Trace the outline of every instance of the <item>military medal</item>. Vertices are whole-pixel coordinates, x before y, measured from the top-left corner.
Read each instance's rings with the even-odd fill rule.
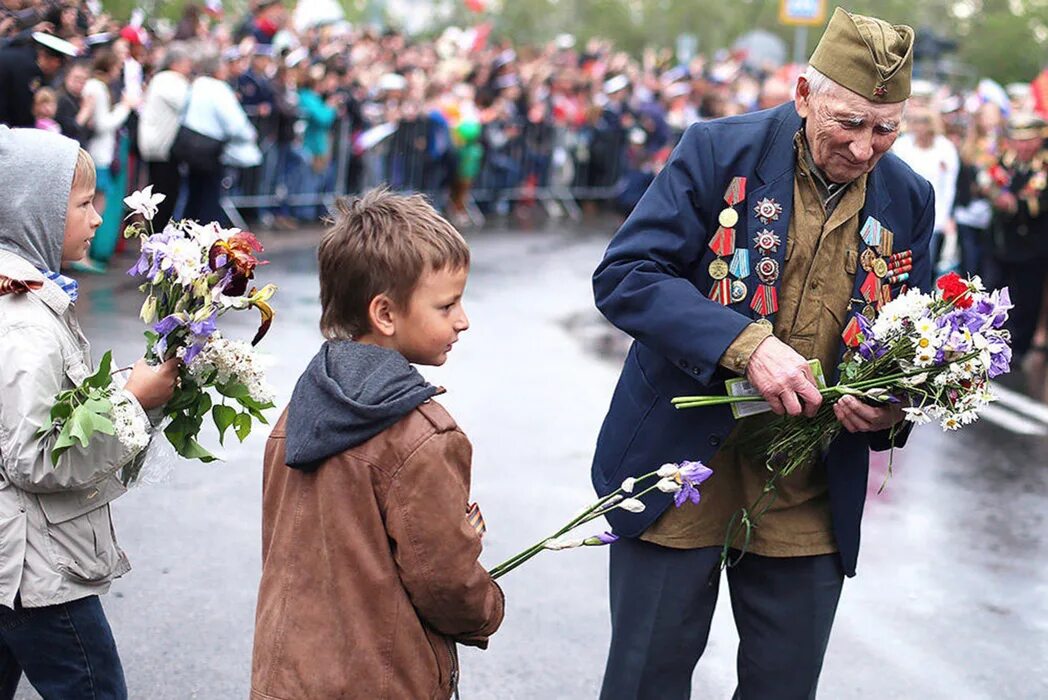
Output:
[[[876,316],[876,311],[873,305],[867,304],[862,310],[862,315],[871,323],[875,322]]]
[[[850,348],[858,347],[860,343],[859,338],[861,334],[861,327],[856,316],[853,315],[843,331],[842,336],[846,346]]]
[[[738,222],[739,217],[737,211],[734,209],[729,207],[722,210],[719,215],[718,220],[721,227],[728,228],[733,228]]]
[[[772,285],[778,280],[780,269],[776,259],[764,257],[756,264],[756,272],[762,283],[766,285]]]
[[[884,278],[888,273],[888,265],[883,258],[875,258],[872,264],[872,272],[879,278]]]
[[[759,285],[750,303],[751,308],[757,313],[762,316],[767,316],[776,313],[778,309],[777,289],[773,286],[764,284]]]
[[[860,289],[863,299],[868,302],[876,301],[879,288],[880,281],[874,272],[869,272],[866,277]]]
[[[875,219],[869,216],[860,231],[860,236],[867,245],[871,247],[877,247],[881,245],[882,237],[882,228],[880,223]]]
[[[732,275],[740,280],[747,278],[750,274],[749,251],[747,248],[738,248],[735,252],[729,267]]]
[[[739,279],[731,281],[730,294],[732,303],[739,303],[745,300],[748,293],[748,289],[745,283]]]
[[[778,247],[781,243],[779,236],[770,230],[764,229],[757,234],[754,238],[754,244],[758,251],[763,255],[767,255],[778,251]]]
[[[892,300],[891,289],[890,285],[886,284],[881,285],[879,298],[878,299],[877,308],[878,312],[881,308]]]
[[[879,251],[882,256],[891,256],[893,251],[894,234],[889,230],[882,227],[881,242],[878,248]]]
[[[717,279],[714,283],[709,296],[711,300],[713,300],[726,306],[731,304],[731,286],[729,280],[725,279]]]
[[[732,255],[735,249],[735,230],[732,228],[719,227],[709,245],[710,249],[719,256],[727,256]]]
[[[764,198],[759,200],[754,209],[755,216],[766,226],[773,221],[777,221],[782,212],[782,206],[772,198]]]
[[[721,259],[717,258],[712,261],[708,267],[708,271],[711,277],[715,280],[721,280],[727,277],[729,270],[729,265]]]
[[[738,176],[733,177],[725,193],[724,198],[727,203],[732,206],[744,200],[746,196],[746,177]]]
[[[876,258],[876,255],[871,248],[865,248],[860,255],[860,263],[863,270],[867,272],[873,271],[873,262]]]

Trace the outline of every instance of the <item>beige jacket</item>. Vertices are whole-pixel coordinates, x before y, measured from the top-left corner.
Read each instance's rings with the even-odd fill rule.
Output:
[[[76,444],[53,465],[49,456],[54,437],[36,438],[37,429],[46,424],[54,395],[78,384],[92,372],[88,344],[75,319],[69,297],[21,257],[0,250],[0,277],[44,282],[38,291],[0,296],[0,604],[13,608],[18,593],[25,608],[52,605],[107,592],[111,581],[131,569],[126,556],[117,544],[108,503],[127,491],[114,474],[136,456],[114,437],[96,434],[85,449]],[[143,411],[134,396],[122,391],[121,397]]]

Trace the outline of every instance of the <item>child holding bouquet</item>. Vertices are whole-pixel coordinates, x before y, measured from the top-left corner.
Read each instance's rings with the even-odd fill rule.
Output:
[[[92,373],[88,343],[76,321],[77,282],[58,273],[62,264],[83,259],[102,220],[94,208],[95,168],[91,158],[75,141],[42,130],[0,128],[0,552],[0,698],[12,698],[22,673],[44,698],[127,698],[121,662],[99,596],[131,567],[115,538],[108,504],[126,491],[116,474],[149,443],[148,411],[163,406],[172,395],[178,373],[177,360],[152,368],[140,359],[122,390],[111,398],[115,436],[97,432],[88,440],[76,442],[57,459],[51,459],[57,436],[46,428],[56,415],[50,413],[56,394],[81,384]]]

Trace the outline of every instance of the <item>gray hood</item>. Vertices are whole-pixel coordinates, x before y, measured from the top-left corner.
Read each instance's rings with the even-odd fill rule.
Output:
[[[286,426],[286,465],[306,471],[314,470],[327,458],[363,443],[394,424],[437,392],[400,353],[386,348],[344,340],[326,341],[298,381],[289,404]]]
[[[37,268],[58,272],[60,268],[68,202],[79,146],[77,142],[60,135],[36,129],[13,129],[0,125],[0,249],[19,255]]]

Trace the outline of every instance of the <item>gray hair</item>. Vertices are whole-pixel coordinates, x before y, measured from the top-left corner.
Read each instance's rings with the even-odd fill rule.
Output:
[[[195,66],[195,70],[198,75],[214,76],[222,64],[221,56],[217,53],[213,52],[207,52],[197,59]]]
[[[809,86],[809,98],[823,96],[838,90],[849,90],[825,75],[813,67],[809,65],[803,75]],[[908,100],[903,101],[903,111],[902,115],[905,116],[909,102]]]
[[[172,66],[182,61],[188,60],[192,60],[192,55],[187,45],[181,42],[174,42],[167,47],[162,64],[162,70],[170,70]]]

